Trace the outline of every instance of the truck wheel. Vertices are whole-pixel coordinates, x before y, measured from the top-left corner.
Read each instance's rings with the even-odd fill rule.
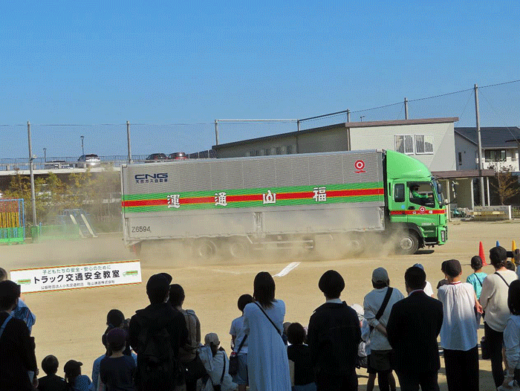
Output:
[[[217,252],[217,247],[215,243],[211,240],[207,239],[202,239],[194,242],[193,247],[194,255],[198,258],[207,260],[214,258]]]
[[[419,247],[419,238],[417,234],[413,231],[408,231],[402,234],[398,239],[397,248],[398,252],[402,254],[412,254],[416,253]]]
[[[243,240],[231,240],[227,243],[227,247],[228,253],[233,259],[240,259],[245,258],[249,255],[250,249],[250,245],[247,241]]]

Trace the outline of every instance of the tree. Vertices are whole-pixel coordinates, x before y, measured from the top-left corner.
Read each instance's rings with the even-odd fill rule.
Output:
[[[499,199],[501,205],[504,205],[507,200],[519,194],[520,194],[520,187],[518,181],[518,177],[512,175],[510,168],[504,167],[499,168],[501,169],[495,169],[495,177],[497,184],[492,184],[493,188],[495,188],[497,192]]]

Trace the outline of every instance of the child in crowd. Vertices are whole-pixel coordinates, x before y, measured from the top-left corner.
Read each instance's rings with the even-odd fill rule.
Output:
[[[89,391],[91,382],[87,375],[81,375],[81,369],[82,363],[74,360],[69,360],[64,367],[65,376],[65,380],[67,384],[70,391]]]
[[[300,323],[291,323],[287,331],[288,340],[290,344],[288,348],[288,355],[291,374],[292,391],[315,391],[316,389],[313,366],[311,360],[309,347],[303,344],[306,338],[306,331]]]
[[[434,293],[430,282],[428,281],[426,281],[426,285],[423,290],[426,295],[430,297],[434,297]],[[424,268],[422,264],[417,263],[413,265],[413,267],[417,267],[423,270],[424,272]]]
[[[248,351],[247,336],[244,332],[243,324],[244,322],[244,316],[243,312],[246,305],[253,302],[253,297],[249,294],[244,294],[239,297],[238,302],[238,309],[242,312],[241,316],[233,320],[231,325],[230,334],[232,337],[232,348],[234,353],[237,354],[238,360],[238,373],[233,377],[233,381],[238,385],[238,391],[245,391],[248,384],[247,365],[247,353]]]
[[[102,342],[108,349],[108,345],[106,339],[107,335],[112,329],[116,328],[120,328],[125,330],[128,336],[128,331],[129,319],[125,320],[124,314],[120,310],[116,309],[113,309],[108,312],[107,317],[107,323],[106,321],[107,328],[104,333],[102,337]],[[126,355],[131,355],[131,351],[128,340],[126,346],[124,353]],[[111,355],[111,352],[107,350],[107,355]]]
[[[370,341],[370,335],[371,333],[370,326],[364,317],[364,309],[359,304],[355,304],[351,306],[356,312],[360,321],[362,343],[361,341],[360,346],[358,353],[358,361],[362,356],[361,348],[363,348],[366,361],[366,366],[368,375],[367,386],[366,391],[373,391],[377,374],[377,371],[373,369],[370,365],[370,356],[371,352]]]
[[[508,260],[506,263],[506,269],[510,270],[514,272],[516,271],[516,267],[514,263],[512,261]]]
[[[206,380],[201,389],[203,391],[213,391],[216,389],[222,391],[233,391],[237,390],[238,385],[232,381],[232,377],[228,374],[229,368],[229,360],[223,348],[219,348],[220,342],[217,334],[213,333],[210,333],[205,336],[205,345],[200,350],[200,357],[206,369],[208,375]]]
[[[36,321],[36,316],[32,313],[28,307],[20,296],[18,303],[14,309],[11,314],[13,318],[23,320],[26,324],[28,328],[30,333],[32,332],[32,327]],[[0,267],[0,282],[8,280],[8,275],[6,270]]]
[[[444,275],[444,278],[438,282],[437,286],[437,290],[442,286],[447,284],[449,283],[447,279],[445,270],[446,262],[448,261],[443,261],[441,265],[441,271]]]
[[[56,375],[59,365],[58,359],[52,355],[47,355],[42,361],[42,368],[47,376],[43,377],[39,379],[39,384],[37,389],[40,391],[67,391],[67,385],[64,379]]]
[[[467,277],[466,282],[472,285],[476,293],[477,299],[480,299],[482,289],[482,285],[487,275],[486,273],[482,272],[483,263],[481,258],[478,256],[473,256],[471,260],[471,267],[475,272]]]
[[[100,366],[100,380],[106,385],[107,391],[119,390],[130,391],[134,390],[133,380],[136,370],[136,364],[133,358],[123,353],[126,347],[127,333],[122,329],[118,328],[114,328],[107,334],[106,338],[111,355],[102,359]]]

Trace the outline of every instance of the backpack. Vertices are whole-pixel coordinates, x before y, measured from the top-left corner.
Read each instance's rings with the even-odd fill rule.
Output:
[[[171,338],[164,322],[151,321],[149,324],[144,324],[138,338],[138,344],[139,348],[138,352],[139,364],[137,368],[136,383],[139,384],[139,390],[146,391],[153,391],[162,390],[166,391],[173,390],[178,380],[178,373],[181,369],[175,358],[171,343]]]

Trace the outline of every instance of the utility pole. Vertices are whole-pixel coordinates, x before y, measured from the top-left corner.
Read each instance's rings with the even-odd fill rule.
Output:
[[[43,149],[44,155],[44,162],[46,162],[46,154],[47,148],[44,147]]]
[[[366,116],[360,116],[360,122],[363,122],[363,118]]]
[[[349,109],[347,109],[346,113],[347,111],[347,122],[350,122],[350,115],[351,113]]]
[[[406,97],[404,99],[405,118],[405,120],[408,120],[408,101]]]
[[[84,152],[84,136],[82,135],[81,137],[80,135],[81,141],[82,154],[83,156],[85,155]]]
[[[480,126],[479,107],[478,88],[477,84],[474,85],[475,102],[476,122],[476,126],[478,141],[478,149],[479,169],[480,189],[481,201],[481,205],[485,207],[485,202],[484,179],[482,173],[483,168],[482,149],[481,135]]]
[[[216,145],[219,145],[219,134],[218,125],[218,121],[216,118],[215,123],[215,133],[216,141]]]
[[[34,158],[32,152],[31,126],[29,121],[27,121],[28,138],[29,160],[30,175],[31,195],[31,200],[33,220],[33,226],[37,226],[36,206],[35,197],[35,186],[34,179],[33,162]]]
[[[131,145],[130,130],[130,125],[129,121],[126,121],[127,131],[127,136],[128,154],[128,163],[131,164],[132,164],[133,160],[132,159]]]

